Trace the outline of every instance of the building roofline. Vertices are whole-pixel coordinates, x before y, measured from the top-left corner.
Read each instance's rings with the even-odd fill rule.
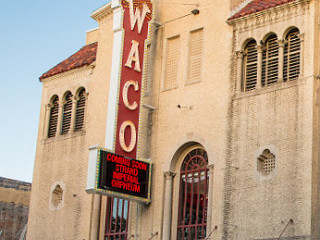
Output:
[[[111,7],[111,2],[108,3],[99,8],[93,12],[92,11],[91,18],[92,18],[96,21],[97,21],[102,18],[111,14],[113,11]]]

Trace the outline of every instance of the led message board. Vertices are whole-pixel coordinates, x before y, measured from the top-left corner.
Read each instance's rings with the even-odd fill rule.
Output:
[[[124,157],[101,148],[97,148],[96,173],[95,186],[91,190],[86,192],[93,193],[98,193],[114,197],[118,197],[136,201],[146,203],[150,203],[150,192],[151,178],[152,164],[149,162]]]

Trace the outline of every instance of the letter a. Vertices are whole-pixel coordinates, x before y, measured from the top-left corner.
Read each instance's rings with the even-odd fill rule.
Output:
[[[138,8],[136,8],[136,12],[134,14],[133,0],[127,0],[128,3],[129,1],[130,7],[130,16],[131,30],[133,30],[136,23],[138,20],[138,29],[139,35],[141,32],[143,23],[145,19],[146,14],[151,12],[150,11],[150,10],[146,4],[145,2],[143,5],[142,15],[140,12],[140,9]]]
[[[128,59],[125,65],[127,67],[132,68],[132,61],[135,61],[135,66],[134,70],[138,72],[141,72],[140,61],[139,56],[138,45],[139,47],[139,42],[135,41],[137,40],[132,40],[132,46],[129,54]]]

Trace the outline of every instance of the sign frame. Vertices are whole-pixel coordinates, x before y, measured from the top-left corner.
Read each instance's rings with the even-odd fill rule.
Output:
[[[148,204],[151,202],[151,190],[152,174],[152,170],[153,164],[152,162],[148,160],[134,159],[117,154],[105,148],[100,147],[96,147],[90,150],[95,150],[94,157],[92,154],[89,160],[89,166],[90,164],[92,168],[94,163],[95,165],[95,173],[94,182],[92,186],[87,186],[86,192],[89,193],[93,193],[100,194],[112,197],[120,198],[130,200],[141,203]],[[148,177],[146,187],[148,188],[147,191],[147,198],[132,195],[125,193],[121,193],[120,191],[104,189],[99,186],[100,184],[101,171],[103,171],[102,167],[102,163],[103,159],[101,157],[101,153],[102,151],[119,156],[120,156],[131,161],[139,161],[147,164],[149,169],[148,172]],[[103,170],[107,172],[107,169]],[[91,178],[92,179],[93,175]]]

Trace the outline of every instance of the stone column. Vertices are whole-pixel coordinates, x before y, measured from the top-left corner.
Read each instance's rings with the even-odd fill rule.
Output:
[[[237,60],[237,68],[236,85],[236,93],[241,92],[241,87],[242,73],[243,59],[244,55],[244,51],[238,51],[236,52]]]
[[[209,166],[208,177],[209,177],[208,186],[208,201],[207,218],[207,233],[206,231],[207,236],[205,237],[208,237],[213,229],[212,226],[212,217],[213,205],[212,207],[213,201],[213,180],[214,166],[213,164]]]
[[[70,132],[74,132],[75,124],[76,114],[76,110],[77,102],[79,99],[79,97],[78,96],[74,96],[72,102],[72,108],[71,119]]]
[[[98,240],[99,238],[99,234],[100,218],[101,200],[101,196],[97,194],[94,194],[92,197],[93,204],[92,205],[91,219],[91,223],[90,230],[91,228],[90,236],[90,240]]]
[[[283,82],[283,74],[284,58],[284,49],[285,43],[286,43],[284,39],[279,39],[281,40],[278,40],[279,49],[278,64],[278,82]]]
[[[171,225],[172,205],[172,190],[173,178],[174,174],[173,173],[169,171],[164,173],[165,179],[165,188],[164,207],[163,226],[163,230],[162,239],[165,240],[170,240],[171,238]]]
[[[58,118],[57,125],[56,136],[61,135],[61,131],[63,114],[63,107],[65,103],[65,101],[62,101],[59,105]]]
[[[303,32],[302,34],[298,34],[298,36],[300,39],[300,73],[299,77],[303,77],[304,75],[304,38],[305,34]]]
[[[264,45],[258,45],[257,48],[257,55],[258,53],[257,60],[257,78],[256,89],[261,89],[262,85],[262,60],[263,56],[262,56],[264,49]]]
[[[44,128],[44,132],[43,134],[44,138],[48,138],[48,134],[49,128],[50,117],[51,109],[53,106],[52,104],[47,104],[45,107],[45,117]]]

